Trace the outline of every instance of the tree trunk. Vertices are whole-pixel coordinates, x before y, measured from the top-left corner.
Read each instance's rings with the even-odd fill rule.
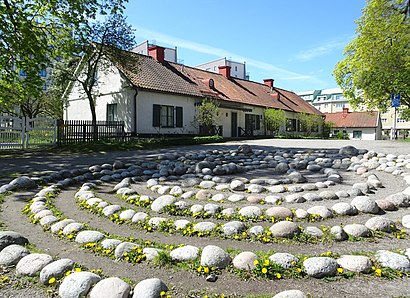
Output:
[[[87,97],[89,101],[90,108],[92,119],[92,124],[93,140],[96,141],[98,140],[98,135],[96,115],[95,105],[93,97],[91,93],[92,92],[87,92]]]

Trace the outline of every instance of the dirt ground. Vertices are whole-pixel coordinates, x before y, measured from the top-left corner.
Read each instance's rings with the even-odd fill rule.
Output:
[[[299,289],[316,297],[410,297],[410,278],[406,278],[390,280],[363,275],[348,279],[341,278],[328,282],[323,279],[308,278],[275,280],[255,279],[245,280],[232,273],[223,271],[215,283],[208,283],[203,276],[198,276],[193,270],[158,268],[146,262],[139,264],[130,264],[95,255],[88,251],[81,249],[76,243],[63,240],[43,231],[41,226],[31,224],[21,212],[28,200],[35,192],[21,192],[7,196],[5,202],[1,205],[0,222],[4,224],[4,228],[18,232],[27,237],[36,248],[57,258],[67,257],[91,269],[101,268],[106,276],[117,276],[136,281],[153,277],[161,278],[172,290],[173,297],[187,297],[193,292],[202,292],[201,296],[214,293],[246,296],[251,295],[264,295],[270,297],[279,292],[289,289]],[[201,247],[211,244],[243,251],[263,251],[288,252],[294,254],[316,255],[328,251],[343,254],[367,251],[374,252],[380,249],[396,250],[410,247],[410,238],[400,240],[390,237],[384,237],[371,242],[365,241],[316,244],[265,244],[206,237],[185,237],[178,234],[170,236],[162,233],[148,233],[125,224],[117,226],[108,219],[99,217],[78,208],[74,198],[77,186],[61,193],[54,201],[56,208],[68,217],[114,235],[144,239],[160,243],[177,244],[185,243]],[[1,174],[0,185],[10,181],[10,175],[63,169],[84,168],[94,164],[111,163],[116,160],[120,160],[131,163],[137,159],[149,158],[156,154],[174,151],[194,151],[212,149],[236,149],[241,142],[212,145],[165,149],[159,151],[103,152],[82,155],[58,154],[50,152],[28,152],[17,156],[13,154],[1,156],[0,161]],[[379,152],[399,154],[410,154],[409,144],[385,141],[379,142],[324,141],[278,140],[259,140],[245,142],[256,148],[339,148],[347,144]],[[48,294],[45,287],[13,277],[13,269],[5,273],[13,281],[0,287],[0,297],[46,297]],[[384,173],[375,172],[386,187],[371,195],[375,199],[384,197],[391,193],[400,191],[407,187],[401,178]],[[371,215],[360,215],[349,217],[337,217],[317,223],[330,226],[338,224],[364,223]],[[135,206],[128,204],[109,192],[115,184],[107,184],[98,189],[99,196],[108,202],[135,209]],[[342,173],[344,178],[343,185],[331,186],[330,190],[348,189],[361,179],[351,173]],[[284,204],[285,207],[306,209],[314,205],[324,205],[329,207],[338,201],[309,202],[300,204]],[[398,211],[385,213],[386,216],[398,222],[404,214],[410,214],[407,208]],[[251,178],[261,177],[269,173],[256,171],[247,174]],[[224,202],[224,206],[242,207],[250,204],[246,201],[235,204]],[[142,191],[143,186],[132,185]],[[314,224],[301,223],[305,226]],[[201,204],[206,202],[194,201]]]

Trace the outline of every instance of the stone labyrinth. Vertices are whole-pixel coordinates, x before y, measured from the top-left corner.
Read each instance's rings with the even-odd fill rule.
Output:
[[[257,150],[245,144],[234,150],[218,150],[194,152],[183,154],[164,154],[127,164],[118,159],[112,164],[91,165],[85,169],[55,171],[44,176],[20,177],[1,187],[0,192],[11,196],[23,189],[36,189],[23,210],[18,210],[13,219],[37,235],[8,231],[0,232],[0,265],[15,271],[15,275],[33,277],[51,296],[70,297],[233,297],[318,297],[400,297],[409,296],[410,250],[408,233],[410,229],[410,155],[396,155],[357,149],[349,145],[340,149],[308,150],[287,149]],[[47,239],[52,251],[59,247],[67,249],[70,258],[48,253],[33,252],[33,247],[27,245],[33,237]],[[13,231],[13,223],[5,222],[8,228]]]

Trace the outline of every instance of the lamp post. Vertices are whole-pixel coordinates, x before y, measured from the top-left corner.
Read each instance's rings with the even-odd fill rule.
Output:
[[[391,107],[395,108],[394,109],[394,118],[393,125],[391,133],[391,140],[393,140],[397,139],[396,131],[397,115],[397,107],[400,107],[400,93],[394,94],[396,93],[392,93],[391,96]]]

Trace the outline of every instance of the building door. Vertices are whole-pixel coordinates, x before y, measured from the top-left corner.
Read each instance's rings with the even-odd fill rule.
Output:
[[[231,115],[231,137],[235,137],[239,136],[237,135],[238,129],[237,117],[237,113],[236,112],[232,112]]]
[[[254,125],[255,119],[255,115],[249,114],[245,114],[245,132],[246,136],[253,136]]]

